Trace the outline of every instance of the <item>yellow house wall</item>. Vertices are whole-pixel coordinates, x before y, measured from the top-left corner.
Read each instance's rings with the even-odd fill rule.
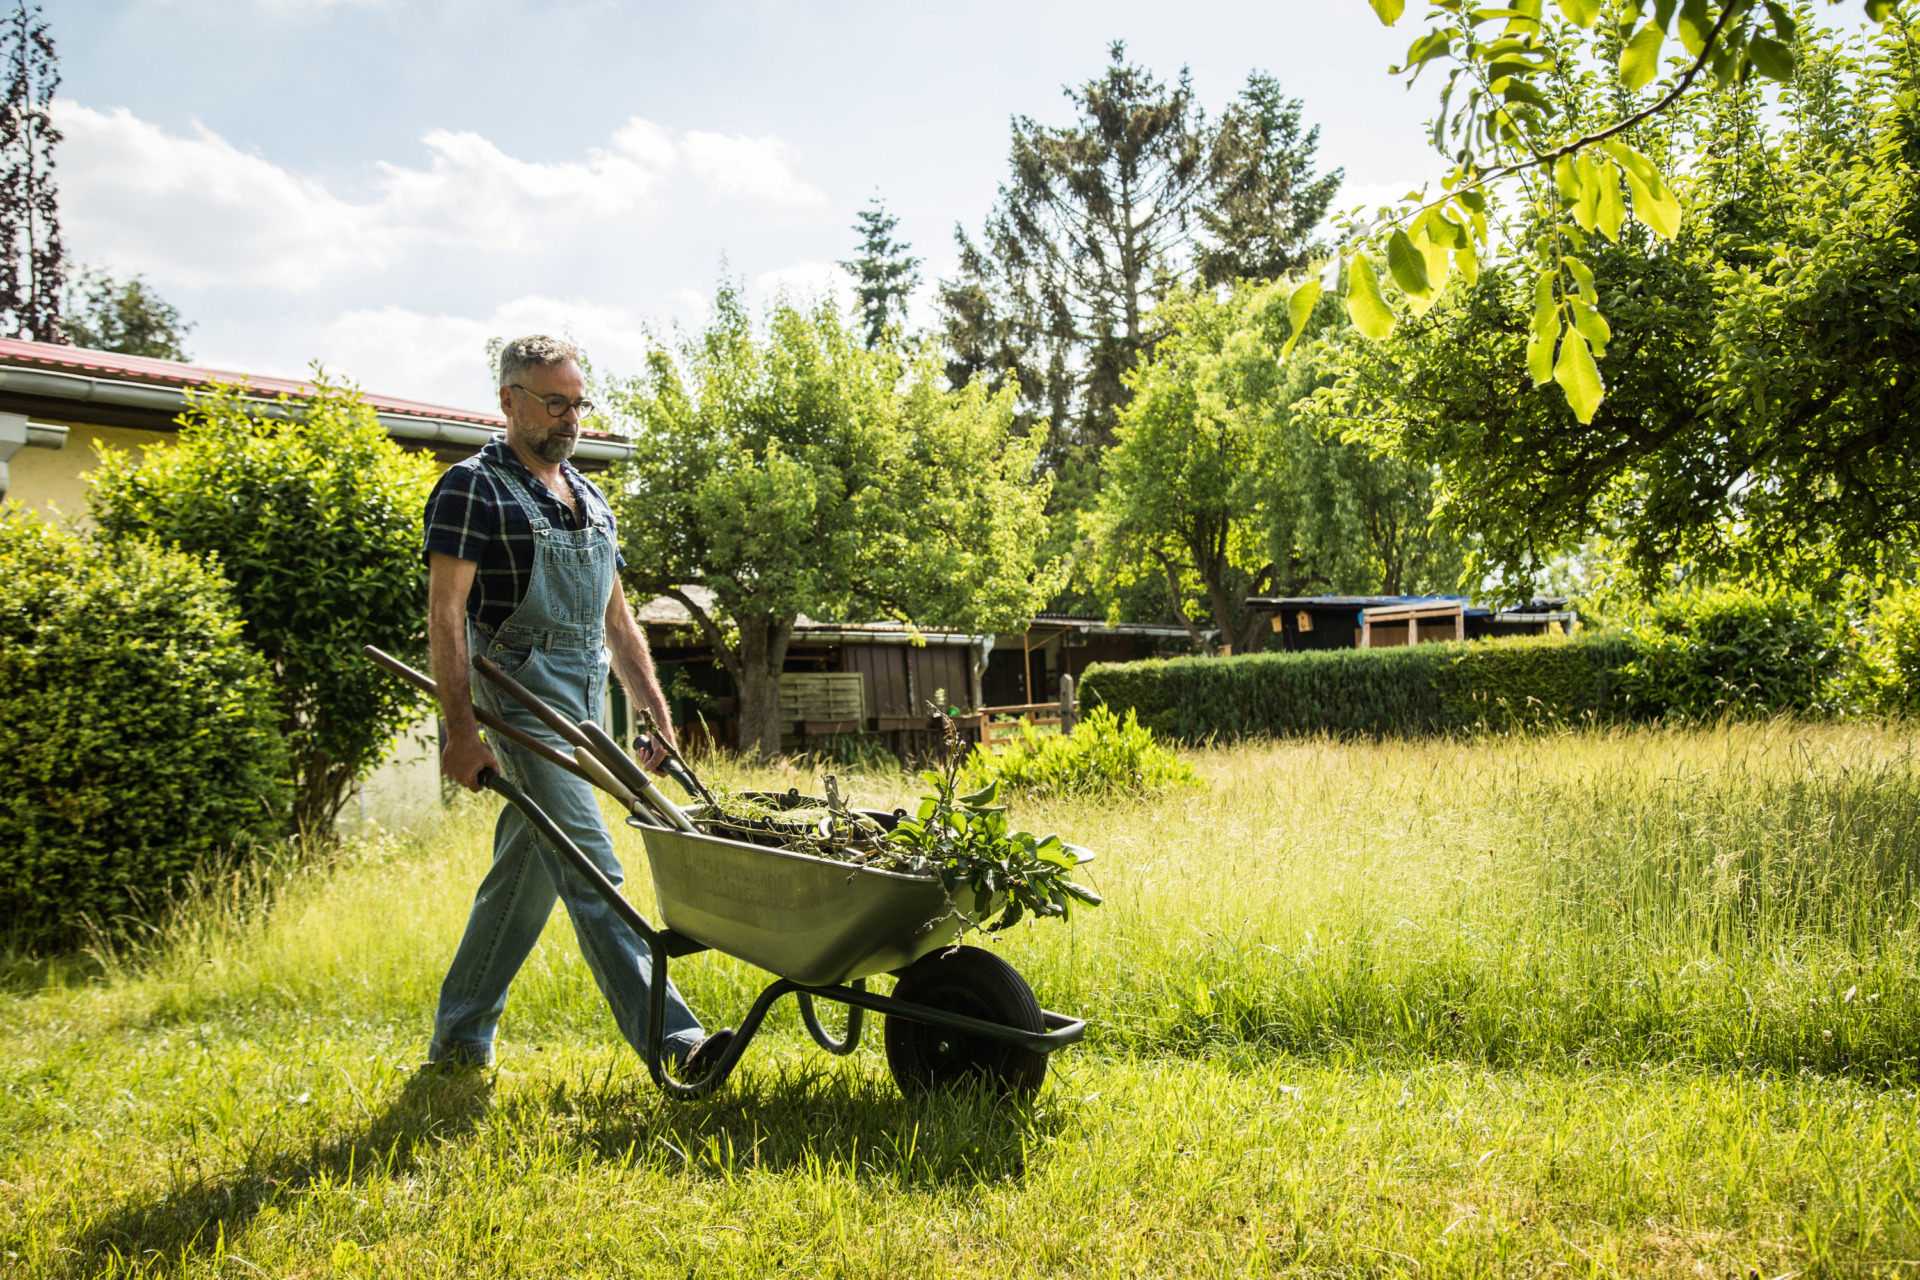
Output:
[[[95,444],[133,451],[137,462],[151,445],[175,439],[175,432],[67,423],[35,414],[32,422],[69,426],[67,443],[59,450],[30,447],[18,450],[8,464],[7,501],[21,503],[41,515],[58,518],[78,517],[82,525],[90,523],[88,516],[91,490],[86,476],[100,464]],[[438,462],[439,471],[444,472],[452,463]]]
[[[174,433],[130,428],[62,423],[35,415],[33,421],[70,426],[65,446],[57,450],[29,447],[18,450],[9,462],[8,502],[18,502],[46,517],[77,517],[86,524],[90,495],[86,475],[99,465],[95,443],[133,451],[138,459],[152,444],[170,439]]]

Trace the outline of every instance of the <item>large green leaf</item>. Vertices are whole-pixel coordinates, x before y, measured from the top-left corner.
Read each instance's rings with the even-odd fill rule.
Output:
[[[1620,237],[1620,229],[1626,215],[1620,172],[1610,163],[1598,160],[1594,167],[1595,180],[1597,188],[1597,224],[1600,231],[1617,243]]]
[[[1355,326],[1364,336],[1374,340],[1383,340],[1391,334],[1395,326],[1395,318],[1382,292],[1374,267],[1364,255],[1357,253],[1351,261],[1347,294],[1347,306],[1350,318]]]
[[[1387,26],[1392,26],[1404,12],[1404,0],[1370,0],[1372,7],[1382,23]]]
[[[1598,368],[1584,336],[1576,330],[1566,333],[1561,344],[1560,355],[1553,371],[1553,378],[1562,388],[1578,420],[1583,424],[1590,423],[1604,396],[1604,389]]]
[[[1396,229],[1390,235],[1387,246],[1387,264],[1396,284],[1411,297],[1424,298],[1431,294],[1433,285],[1428,274],[1424,256],[1413,244],[1404,230]]]
[[[1659,69],[1659,56],[1665,37],[1661,27],[1650,21],[1629,40],[1621,56],[1619,70],[1624,85],[1632,91],[1642,88],[1654,79]]]
[[[1600,13],[1600,0],[1558,0],[1559,7],[1564,16],[1577,27],[1584,29],[1591,27]]]
[[[1749,55],[1755,69],[1769,78],[1784,82],[1792,78],[1794,66],[1794,54],[1786,44],[1765,36],[1755,36],[1748,44]]]
[[[1282,363],[1286,360],[1304,332],[1305,327],[1322,292],[1321,282],[1316,278],[1306,281],[1295,288],[1288,302],[1288,316],[1291,332],[1281,349],[1278,358]]]
[[[1680,8],[1678,34],[1687,52],[1697,58],[1705,49],[1707,38],[1714,26],[1714,20],[1709,11],[1707,0],[1684,0]]]
[[[1678,199],[1664,181],[1653,161],[1614,138],[1601,144],[1604,150],[1621,164],[1634,198],[1634,212],[1637,217],[1663,238],[1670,239],[1678,234],[1683,214]]]
[[[1535,305],[1527,354],[1530,377],[1535,386],[1545,386],[1553,378],[1553,350],[1561,328],[1558,308],[1555,303],[1554,288],[1557,271],[1542,271],[1536,280]]]

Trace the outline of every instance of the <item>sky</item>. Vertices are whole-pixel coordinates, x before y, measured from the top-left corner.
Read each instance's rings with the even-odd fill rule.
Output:
[[[43,0],[60,58],[58,177],[63,230],[73,262],[144,278],[196,325],[185,344],[196,362],[252,373],[296,377],[315,359],[370,391],[470,408],[492,403],[485,342],[533,331],[571,332],[603,375],[637,371],[650,337],[699,323],[723,271],[762,303],[776,291],[849,296],[834,264],[855,254],[854,214],[880,195],[925,265],[910,323],[931,323],[931,282],[954,271],[954,225],[978,231],[1006,169],[1010,118],[1069,123],[1063,88],[1101,74],[1112,40],[1164,80],[1189,69],[1198,99],[1215,115],[1258,69],[1273,74],[1321,128],[1320,164],[1347,172],[1339,205],[1378,204],[1436,177],[1442,168],[1421,134],[1434,97],[1387,74],[1415,32],[1381,27],[1365,0],[1159,3],[974,0],[969,3],[619,3],[614,0]]]

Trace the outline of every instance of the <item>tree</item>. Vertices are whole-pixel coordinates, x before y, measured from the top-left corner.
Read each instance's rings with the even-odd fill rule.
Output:
[[[102,532],[114,538],[151,537],[190,553],[216,557],[220,570],[234,585],[248,643],[265,658],[276,687],[281,720],[292,758],[292,823],[297,831],[326,835],[359,779],[380,762],[394,738],[420,715],[420,697],[360,658],[360,647],[371,644],[399,655],[421,656],[425,647],[426,574],[419,553],[419,518],[438,471],[429,456],[401,451],[357,393],[317,373],[313,395],[262,406],[232,386],[198,397],[183,417],[177,443],[149,446],[143,459],[109,448],[94,476],[93,515]]]
[[[1012,393],[991,394],[983,384],[951,392],[933,363],[907,364],[897,352],[864,349],[830,304],[805,309],[780,299],[757,333],[738,287],[722,284],[709,326],[671,351],[656,347],[643,374],[613,388],[614,409],[630,421],[638,455],[611,474],[611,496],[620,511],[628,589],[641,597],[664,593],[685,606],[735,683],[739,698],[742,746],[766,755],[779,750],[778,696],[786,652],[798,615],[826,618],[885,615],[945,626],[1000,630],[1020,627],[1054,587],[1055,567],[1033,564],[1049,486],[1033,482],[1036,443],[1012,433]],[[713,612],[685,588],[696,585],[712,591]]]
[[[1324,379],[1312,362],[1278,359],[1308,317],[1289,314],[1286,286],[1245,281],[1225,297],[1203,285],[1168,296],[1155,317],[1170,330],[1151,360],[1129,377],[1135,396],[1123,412],[1094,523],[1109,592],[1154,573],[1164,577],[1178,615],[1204,653],[1226,643],[1243,653],[1260,648],[1264,617],[1248,614],[1241,603],[1248,594],[1298,594],[1312,588],[1396,594],[1416,586],[1451,585],[1461,566],[1456,547],[1427,530],[1432,471],[1324,437],[1298,419],[1294,409]],[[1209,639],[1200,622],[1210,617],[1218,639]]]
[[[1018,387],[1030,417],[1048,423],[1050,462],[1077,446],[1100,448],[1107,443],[1126,393],[1123,379],[1161,335],[1148,324],[1155,299],[1187,271],[1196,203],[1208,189],[1212,136],[1184,71],[1171,87],[1126,60],[1124,44],[1115,42],[1106,74],[1065,92],[1077,115],[1074,124],[1056,128],[1022,116],[1013,119],[1010,170],[979,247],[958,227],[961,276],[940,286],[951,377],[958,386],[984,371]]]
[[[904,326],[908,296],[920,282],[918,268],[922,260],[909,255],[910,245],[892,238],[899,219],[886,213],[883,201],[875,196],[869,209],[858,212],[854,229],[861,237],[861,253],[856,259],[838,264],[853,275],[860,323],[865,326],[865,344],[869,350],[877,348],[891,331]]]
[[[108,274],[88,269],[68,292],[61,337],[70,344],[89,349],[178,361],[188,360],[182,341],[194,326],[137,275],[125,281],[117,281]]]
[[[1619,243],[1622,229],[1636,222],[1667,240],[1679,233],[1683,211],[1656,156],[1632,144],[1627,135],[1675,110],[1699,84],[1723,91],[1758,76],[1783,82],[1794,74],[1797,42],[1809,9],[1776,3],[1733,0],[1558,0],[1560,23],[1546,16],[1544,0],[1519,0],[1498,8],[1467,0],[1438,0],[1427,12],[1434,25],[1411,44],[1403,66],[1410,84],[1430,67],[1448,67],[1430,137],[1450,165],[1437,196],[1419,192],[1355,231],[1346,273],[1348,309],[1355,325],[1368,339],[1385,340],[1398,322],[1374,259],[1384,255],[1386,269],[1417,316],[1433,303],[1456,271],[1470,288],[1478,272],[1481,252],[1505,237],[1493,235],[1487,207],[1504,186],[1522,185],[1535,209],[1540,233],[1518,243],[1518,257],[1531,257],[1535,304],[1529,329],[1528,378],[1535,387],[1558,384],[1581,424],[1590,424],[1608,391],[1597,362],[1607,343],[1607,317],[1583,258],[1600,239]],[[1588,92],[1596,65],[1608,71],[1606,116],[1593,120]],[[1906,24],[1900,0],[1865,0],[1865,12],[1876,22]],[[1392,27],[1405,12],[1404,0],[1368,0],[1381,22]],[[1683,51],[1661,78],[1661,52],[1672,35]]]
[[[54,44],[38,5],[16,0],[12,12],[0,21],[0,58],[4,58],[7,76],[4,101],[0,103],[0,314],[11,336],[58,342],[65,256],[59,229],[53,150],[62,137],[51,121],[49,109],[60,80]]]
[[[1343,181],[1343,169],[1317,176],[1313,171],[1319,136],[1318,125],[1302,131],[1302,101],[1285,97],[1277,79],[1255,71],[1238,99],[1225,114],[1214,148],[1211,192],[1198,208],[1199,224],[1208,237],[1199,248],[1196,265],[1201,281],[1214,286],[1242,279],[1276,280],[1306,266],[1313,247],[1312,238]]]
[[[1692,211],[1681,235],[1657,245],[1639,231],[1589,253],[1590,289],[1607,311],[1604,347],[1610,394],[1586,420],[1531,379],[1527,362],[1538,295],[1522,266],[1493,268],[1379,345],[1343,349],[1335,387],[1309,410],[1324,424],[1441,469],[1439,518],[1479,540],[1481,559],[1519,592],[1556,554],[1600,531],[1649,588],[1669,579],[1675,566],[1824,584],[1849,567],[1873,571],[1890,552],[1903,562],[1920,543],[1920,472],[1914,465],[1920,358],[1920,140],[1914,55],[1900,34],[1882,35],[1875,60],[1846,56],[1827,36],[1804,34],[1793,80],[1770,101],[1756,84],[1695,103],[1649,138],[1666,156]],[[1514,229],[1521,240],[1540,229],[1537,221]]]

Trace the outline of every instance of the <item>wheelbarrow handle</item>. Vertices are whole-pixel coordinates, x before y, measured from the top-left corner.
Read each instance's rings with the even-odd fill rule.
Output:
[[[573,759],[522,730],[516,728],[483,707],[474,704],[472,709],[477,721],[488,729],[521,746],[543,759],[590,782],[594,782],[588,771]],[[370,644],[362,648],[362,654],[371,661],[418,688],[432,697],[438,698],[437,684],[431,678]]]
[[[591,757],[630,791],[636,802],[644,802],[656,817],[679,829],[690,832],[694,830],[689,820],[670,802],[645,773],[612,738],[591,721],[571,723],[563,715],[485,656],[473,658],[473,667],[524,707],[549,728],[575,747],[576,751]]]

